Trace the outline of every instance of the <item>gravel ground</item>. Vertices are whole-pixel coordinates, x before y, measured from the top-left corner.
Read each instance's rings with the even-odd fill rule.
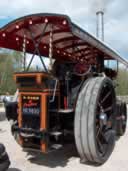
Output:
[[[27,152],[23,152],[19,145],[18,146],[11,135],[10,130],[10,126],[8,122],[6,121],[1,121],[0,124],[0,142],[4,143],[11,160],[11,165],[9,171],[49,171],[53,170],[60,171],[88,171],[127,171],[128,169],[128,150],[127,146],[128,142],[128,130],[127,132],[124,137],[123,137],[118,141],[117,141],[115,149],[110,159],[103,166],[97,167],[88,166],[83,164],[80,164],[79,159],[76,155],[73,147],[72,146],[68,146],[68,147],[59,151],[55,152],[45,155],[40,154],[34,155],[25,153]]]

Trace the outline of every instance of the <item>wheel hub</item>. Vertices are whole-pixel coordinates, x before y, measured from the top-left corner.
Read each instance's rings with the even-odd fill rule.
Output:
[[[102,112],[99,117],[100,121],[100,126],[102,127],[107,125],[107,123],[108,119],[107,114]]]

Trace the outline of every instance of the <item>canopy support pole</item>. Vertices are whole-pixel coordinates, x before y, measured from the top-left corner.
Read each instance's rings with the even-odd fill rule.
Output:
[[[49,43],[49,55],[50,63],[49,70],[52,71],[53,67],[53,62],[52,64],[53,56],[53,26],[51,26],[51,29]]]
[[[26,68],[26,35],[24,33],[23,46],[23,69],[25,72]]]

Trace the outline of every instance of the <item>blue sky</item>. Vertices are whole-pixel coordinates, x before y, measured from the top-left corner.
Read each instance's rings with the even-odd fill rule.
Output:
[[[0,27],[4,26],[5,25],[14,19],[13,17],[8,17],[6,18],[0,18]]]
[[[127,47],[128,41],[128,0],[63,0],[65,1],[57,0],[4,0],[0,2],[0,27],[1,27],[6,24],[10,21],[17,18],[28,14],[45,12],[60,13],[66,14],[70,16],[73,22],[74,22],[90,33],[94,35],[95,35],[96,31],[96,16],[95,14],[98,9],[103,9],[105,13],[105,42],[120,53],[122,57],[124,57],[128,59],[128,45]]]

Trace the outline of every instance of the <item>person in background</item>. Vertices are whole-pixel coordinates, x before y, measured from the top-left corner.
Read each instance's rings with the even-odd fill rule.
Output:
[[[6,94],[4,98],[3,99],[4,104],[5,103],[10,101],[10,96],[9,92],[6,92]]]

